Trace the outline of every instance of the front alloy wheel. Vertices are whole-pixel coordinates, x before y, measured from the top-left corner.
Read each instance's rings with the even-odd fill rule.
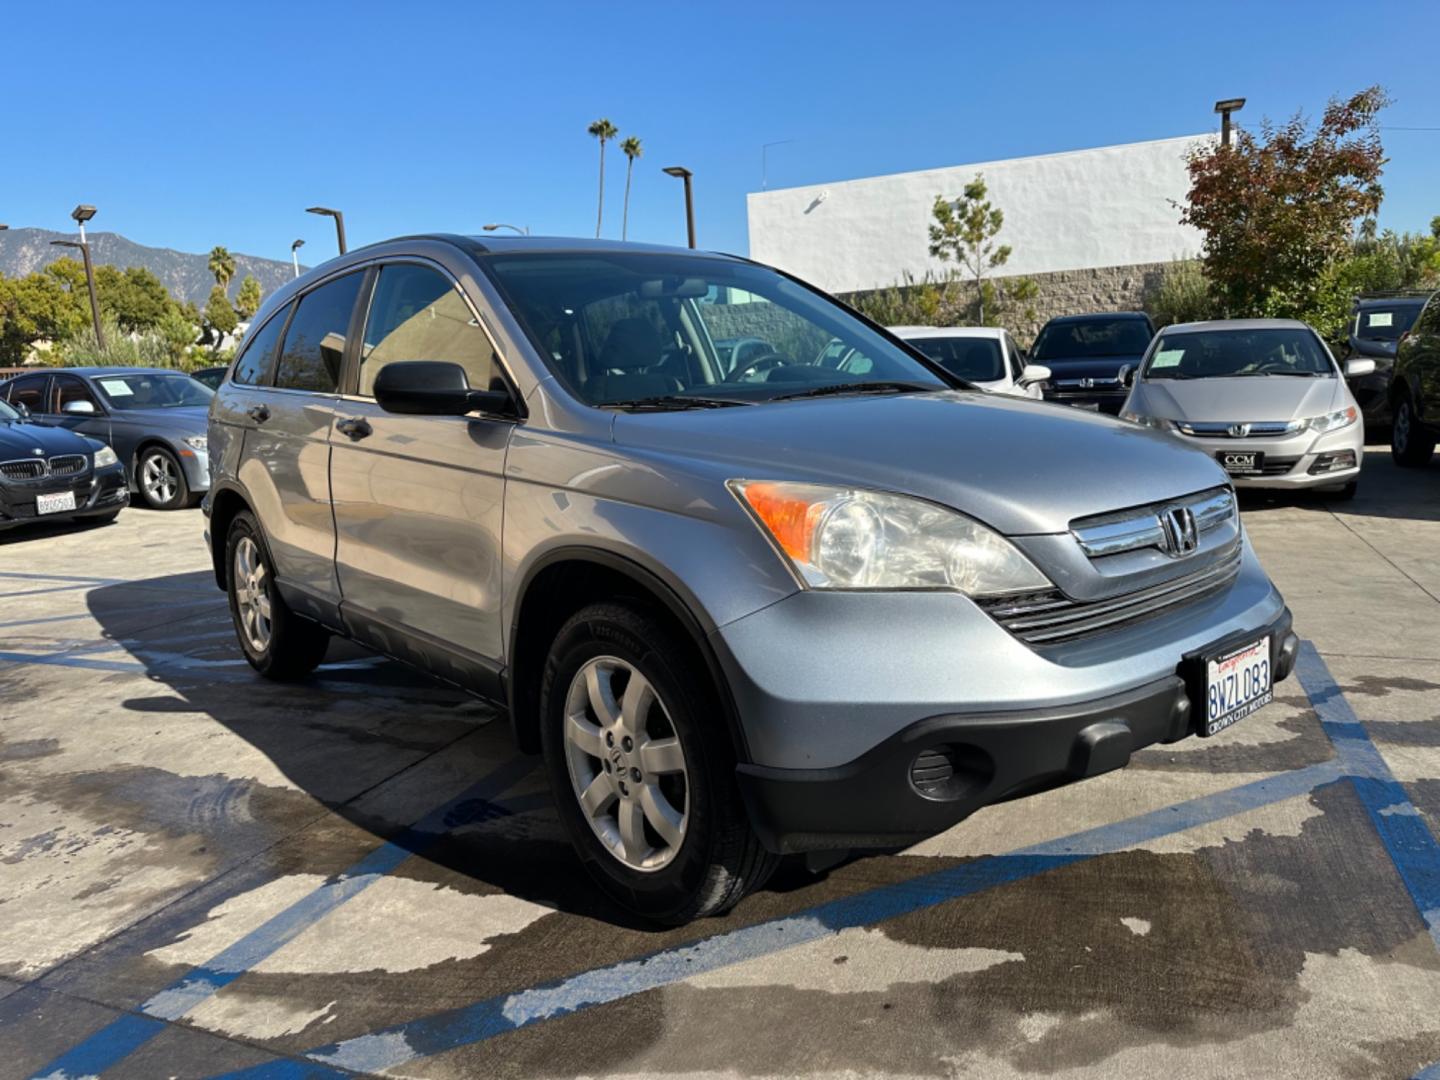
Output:
[[[252,651],[263,654],[269,648],[272,634],[272,612],[266,567],[257,545],[251,535],[240,536],[234,550],[234,564],[232,570],[236,604],[241,632]]]
[[[162,510],[177,509],[187,504],[191,495],[179,462],[168,450],[158,447],[151,447],[142,454],[136,470],[137,485],[144,501],[151,509]]]
[[[654,871],[669,864],[683,844],[687,829],[689,784],[684,754],[669,714],[650,682],[634,666],[615,656],[601,656],[587,662],[572,678],[565,705],[565,755],[573,791],[594,834],[616,858],[635,871]]]

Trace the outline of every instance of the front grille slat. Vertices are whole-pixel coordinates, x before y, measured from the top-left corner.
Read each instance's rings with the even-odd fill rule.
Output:
[[[53,457],[49,459],[49,469],[50,475],[58,476],[79,474],[85,470],[87,462],[84,455],[73,454]]]
[[[1219,562],[1196,573],[1121,596],[1091,601],[1076,601],[1057,592],[979,602],[982,607],[1006,629],[1022,640],[1032,644],[1052,644],[1077,638],[1106,629],[1118,628],[1199,600],[1229,586],[1239,574],[1242,551],[1238,543]]]
[[[89,460],[86,454],[66,454],[44,459],[38,457],[29,459],[16,459],[0,462],[0,478],[12,481],[33,481],[50,477],[77,476],[86,472],[89,467]]]
[[[38,459],[20,459],[0,462],[0,476],[10,480],[27,480],[40,478],[45,475],[45,463]]]

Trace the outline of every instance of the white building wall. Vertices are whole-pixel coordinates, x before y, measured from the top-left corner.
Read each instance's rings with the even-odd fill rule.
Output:
[[[946,266],[928,254],[928,229],[934,197],[957,198],[976,173],[983,173],[991,202],[1005,212],[1005,223],[998,242],[1010,244],[1014,252],[999,274],[1005,276],[1161,262],[1199,254],[1200,233],[1179,223],[1179,208],[1190,186],[1184,158],[1189,149],[1216,136],[1199,135],[1032,157],[974,164],[748,194],[749,255],[834,292],[879,288],[900,282],[907,271],[919,280],[928,271],[943,276]]]

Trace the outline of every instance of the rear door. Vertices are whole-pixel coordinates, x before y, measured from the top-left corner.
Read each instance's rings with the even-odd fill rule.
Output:
[[[340,594],[334,570],[335,534],[330,502],[329,441],[356,304],[366,271],[358,270],[328,279],[299,297],[285,327],[269,384],[252,386],[246,391],[245,430],[239,475],[253,502],[276,566],[276,577],[287,600],[299,612],[334,623]]]
[[[463,366],[473,389],[510,389],[497,352],[478,316],[478,310],[444,269],[426,261],[399,261],[383,264],[375,278],[347,394],[340,403],[336,430],[332,435],[331,485],[337,538],[336,559],[345,622],[357,636],[392,653],[420,661],[436,673],[485,692],[497,692],[501,644],[501,537],[505,458],[514,422],[482,416],[411,416],[386,413],[373,399],[375,377],[388,362],[418,360],[446,361]]]

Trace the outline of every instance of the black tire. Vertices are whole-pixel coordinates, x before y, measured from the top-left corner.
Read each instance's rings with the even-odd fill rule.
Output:
[[[149,509],[164,511],[182,509],[190,505],[192,496],[182,466],[174,454],[166,448],[158,446],[146,446],[137,456],[135,466],[135,483],[141,499]]]
[[[1402,394],[1395,403],[1391,434],[1391,450],[1393,462],[1402,467],[1419,467],[1427,465],[1431,460],[1436,444],[1436,439],[1424,429],[1415,415],[1412,403],[1408,394]]]
[[[545,664],[540,695],[541,736],[547,772],[561,819],[583,864],[604,892],[627,909],[651,921],[672,925],[727,911],[766,880],[780,860],[764,849],[750,826],[735,779],[735,755],[711,678],[679,631],[649,613],[624,603],[608,602],[588,606],[569,619],[555,637]],[[564,731],[567,698],[573,681],[591,660],[611,656],[632,667],[650,683],[685,757],[685,833],[667,864],[650,870],[634,869],[600,840],[582,809],[568,763]]]
[[[275,585],[274,565],[256,520],[249,511],[241,511],[233,518],[226,540],[226,575],[227,595],[238,642],[248,662],[261,675],[277,681],[287,681],[304,677],[323,661],[331,636],[321,625],[295,614],[288,608]],[[242,594],[247,586],[238,580],[237,554],[248,541],[246,553],[253,556],[263,568],[263,580],[259,586],[268,602],[268,635],[263,643],[254,641],[242,615]]]

